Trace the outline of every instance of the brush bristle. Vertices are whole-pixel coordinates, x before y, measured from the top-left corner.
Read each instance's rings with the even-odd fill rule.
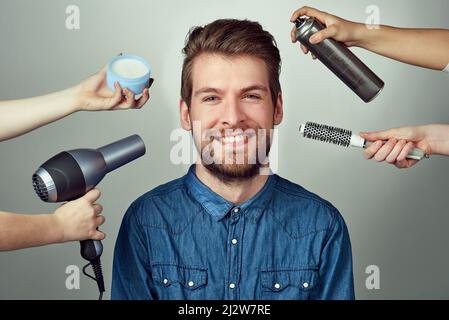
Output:
[[[348,130],[320,124],[310,122],[306,122],[304,129],[304,137],[307,138],[335,144],[338,145],[348,147],[350,144],[352,133],[352,131]]]

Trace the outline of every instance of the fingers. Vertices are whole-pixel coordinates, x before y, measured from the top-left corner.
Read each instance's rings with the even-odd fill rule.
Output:
[[[104,240],[106,236],[103,232],[96,230],[95,230],[89,238],[89,239],[94,240]]]
[[[297,18],[302,17],[300,16],[305,16],[317,18],[320,22],[325,23],[325,20],[328,15],[328,14],[319,10],[310,7],[304,6],[293,13],[290,20],[291,22],[295,22]],[[294,44],[297,40],[296,35],[296,27],[293,27],[291,31],[291,40]],[[316,42],[317,43],[321,41]],[[325,39],[324,37],[323,40]]]
[[[394,164],[398,168],[409,168],[415,165],[419,161],[406,158],[408,154],[412,151],[415,146],[413,142],[408,142],[405,140],[399,140],[392,138],[385,143],[381,140],[375,142],[365,150],[365,158],[368,159],[374,158],[377,162],[381,162],[385,161],[391,164]]]
[[[91,110],[103,110],[114,109],[123,100],[123,96],[122,89],[117,81],[114,82],[115,91],[112,96],[108,96],[104,97],[100,96],[92,97],[91,100],[90,104],[94,106],[96,106],[97,107]]]
[[[294,12],[291,17],[290,21],[293,22],[298,18],[302,16],[314,17],[321,21],[323,23],[325,19],[327,14],[326,13],[311,7],[304,6]]]
[[[98,227],[104,224],[106,219],[103,215],[100,215],[96,217],[95,220],[96,227]]]
[[[379,162],[383,162],[391,152],[395,146],[397,142],[397,140],[393,138],[393,139],[388,140],[379,150],[374,156],[374,159]]]
[[[103,98],[108,101],[106,104],[108,108],[112,110],[123,109],[123,110],[128,109],[140,109],[148,101],[150,97],[148,88],[144,89],[140,98],[138,99],[135,98],[135,94],[127,88],[126,88],[121,91],[121,89],[116,91],[113,98]],[[116,87],[118,90],[119,86],[118,83]]]
[[[136,104],[135,96],[134,92],[131,91],[127,88],[124,89],[125,107],[128,108],[134,108]]]
[[[98,204],[93,205],[95,213],[97,213],[97,214],[94,218],[94,224],[92,229],[90,230],[89,235],[89,239],[96,240],[102,240],[105,238],[105,234],[102,232],[98,230],[98,227],[104,224],[106,220],[106,219],[103,215],[99,215],[102,211],[103,210],[102,206]]]
[[[99,189],[95,188],[91,190],[82,197],[84,199],[91,203],[94,203],[101,195],[101,193]]]
[[[312,44],[317,44],[328,38],[332,38],[335,37],[338,31],[336,25],[330,25],[330,26],[314,34],[309,38],[309,42]]]
[[[118,81],[115,81],[114,84],[115,91],[113,96],[98,98],[102,100],[101,104],[103,107],[102,109],[116,110],[117,109],[127,109],[134,108],[138,109],[142,107],[149,99],[149,89],[152,85],[155,79],[151,78],[148,83],[148,88],[143,89],[142,95],[139,99],[135,100],[135,94],[130,90],[128,88],[122,89]]]
[[[309,53],[309,49],[305,46],[302,44],[300,44],[300,47],[302,51],[304,54],[308,54]],[[312,53],[312,57],[315,61],[316,57],[314,54],[313,55]]]
[[[95,215],[98,215],[102,213],[103,209],[102,205],[98,204],[93,204],[93,207]]]
[[[387,156],[385,160],[387,162],[391,164],[393,164],[397,162],[397,159],[399,155],[407,143],[405,140],[399,140],[393,148],[393,149]]]
[[[308,54],[309,53],[309,49],[301,43],[300,42],[300,47],[304,54]],[[295,27],[294,30],[293,29],[291,35],[292,41],[293,43],[297,41],[296,38],[295,31],[294,33]],[[313,54],[312,53],[312,57],[315,61],[316,60],[316,56]]]
[[[118,81],[115,81],[114,84],[115,89],[116,89],[115,91],[114,98],[117,98],[118,101],[120,101],[123,95],[122,89]]]
[[[413,142],[408,142],[404,147],[398,156],[397,159],[398,162],[402,162],[405,160],[406,160],[407,155],[414,149],[415,145]]]
[[[94,202],[101,196],[101,192],[97,189],[93,189],[88,192],[84,196],[77,200],[67,202],[66,204],[60,207],[55,211],[56,221],[59,221],[57,228],[60,228],[62,236],[61,242],[70,241],[92,239],[98,239],[100,240],[104,238],[104,233],[98,232],[97,228],[105,223],[105,217],[101,214],[103,211],[103,205]]]
[[[369,160],[370,159],[374,156],[383,145],[383,141],[376,141],[365,150],[364,155],[365,159]]]
[[[149,99],[150,97],[149,93],[149,89],[152,85],[154,83],[154,79],[150,78],[148,83],[148,87],[146,88],[142,91],[142,95],[139,99],[135,100],[135,94],[131,91],[129,89],[125,88],[124,93],[125,91],[125,100],[126,98],[125,108],[131,108],[138,109],[142,108]]]
[[[404,159],[406,160],[398,161],[395,164],[395,165],[397,168],[402,169],[409,168],[413,166],[418,162],[417,160],[409,159]]]
[[[291,39],[292,43],[295,43],[297,41],[296,34],[296,27],[293,27],[291,31]]]
[[[360,135],[363,138],[368,141],[387,140],[391,138],[396,138],[405,139],[402,137],[397,136],[397,130],[395,129],[390,129],[388,130],[379,131],[365,132],[361,132]]]
[[[138,109],[142,108],[144,104],[148,101],[150,96],[149,95],[149,89],[147,88],[146,87],[143,91],[142,96],[136,101],[135,108]]]
[[[114,82],[115,92],[112,98],[109,98],[108,102],[106,103],[107,107],[112,108],[121,102],[123,95],[122,89],[118,81],[116,81]]]

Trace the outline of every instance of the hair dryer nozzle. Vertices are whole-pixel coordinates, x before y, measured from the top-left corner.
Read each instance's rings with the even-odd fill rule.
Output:
[[[110,172],[122,166],[131,161],[144,155],[146,151],[145,145],[142,139],[137,135],[132,135],[128,137],[112,143],[97,149],[103,156],[107,166],[106,171]]]
[[[33,186],[36,193],[42,201],[51,202],[56,202],[57,198],[57,194],[56,187],[53,180],[48,172],[43,168],[41,167],[33,174],[32,179]]]

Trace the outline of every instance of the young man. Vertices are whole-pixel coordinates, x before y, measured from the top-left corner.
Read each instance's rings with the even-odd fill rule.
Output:
[[[303,7],[292,13],[291,23],[301,16],[315,17],[327,27],[310,37],[310,42],[316,44],[328,38],[333,38],[344,43],[348,46],[357,46],[398,61],[421,67],[442,71],[449,72],[449,29],[419,29],[397,28],[382,25],[377,28],[368,28],[365,24],[353,22],[310,7]],[[440,155],[449,156],[449,124],[432,124],[431,125],[409,126],[374,132],[362,133],[361,136],[369,141],[375,142],[364,151],[365,159],[374,159],[379,162],[385,161],[399,168],[409,168],[417,164],[417,160],[406,159],[407,154],[415,147],[425,151],[427,155]],[[295,27],[291,32],[292,42],[296,42]],[[303,52],[307,55],[308,49],[301,45]]]
[[[115,248],[111,299],[354,299],[351,246],[346,226],[339,212],[329,203],[301,187],[274,174],[267,175],[271,130],[282,121],[283,113],[282,95],[279,80],[280,56],[273,37],[256,22],[236,20],[217,20],[203,27],[196,27],[190,33],[183,51],[185,55],[182,73],[180,112],[182,128],[191,131],[197,149],[200,155],[198,163],[192,166],[185,176],[158,187],[142,196],[131,205],[124,217]]]

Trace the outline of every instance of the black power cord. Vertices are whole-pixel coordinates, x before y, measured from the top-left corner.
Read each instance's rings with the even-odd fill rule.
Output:
[[[104,291],[105,293],[105,288],[103,274],[102,269],[101,262],[100,258],[96,258],[88,263],[88,264],[84,266],[82,270],[84,275],[94,280],[97,284],[100,293],[99,294],[99,299],[97,300],[102,300],[103,294]],[[94,272],[94,276],[88,274],[86,270],[89,266],[92,266]]]

